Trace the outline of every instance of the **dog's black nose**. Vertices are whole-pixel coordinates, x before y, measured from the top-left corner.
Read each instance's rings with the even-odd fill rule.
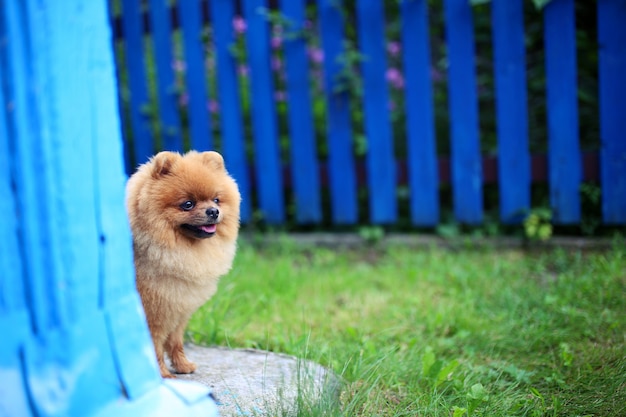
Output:
[[[215,220],[217,219],[219,215],[219,211],[217,208],[213,207],[206,209],[206,214],[210,219]]]

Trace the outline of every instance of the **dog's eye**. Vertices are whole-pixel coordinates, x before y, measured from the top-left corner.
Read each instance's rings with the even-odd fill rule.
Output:
[[[194,208],[195,204],[193,201],[189,200],[187,200],[180,205],[180,208],[186,211],[188,211]]]
[[[214,198],[213,201],[214,203],[219,204],[220,201],[219,198]]]

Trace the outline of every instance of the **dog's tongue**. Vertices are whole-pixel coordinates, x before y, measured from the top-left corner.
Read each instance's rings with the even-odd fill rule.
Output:
[[[206,233],[215,233],[216,229],[216,224],[210,224],[212,225],[208,225],[200,226],[200,229]]]

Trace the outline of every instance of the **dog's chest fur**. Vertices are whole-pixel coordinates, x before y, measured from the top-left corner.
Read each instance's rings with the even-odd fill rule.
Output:
[[[196,245],[183,245],[172,248],[165,248],[152,244],[143,245],[139,242],[135,242],[136,264],[142,266],[136,269],[142,273],[137,275],[137,282],[140,287],[148,288],[173,304],[178,305],[181,310],[192,311],[204,304],[216,291],[219,277],[226,274],[230,269],[236,250],[236,243],[225,242],[219,238],[203,241]]]

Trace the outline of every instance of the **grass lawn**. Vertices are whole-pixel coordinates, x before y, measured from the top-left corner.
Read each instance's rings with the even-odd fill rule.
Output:
[[[345,382],[339,404],[330,401],[313,408],[302,404],[300,415],[391,416],[626,416],[626,246],[623,241],[607,252],[568,252],[563,250],[429,249],[375,246],[356,250],[301,247],[287,240],[279,244],[263,245],[261,236],[257,245],[242,241],[232,272],[221,281],[218,294],[192,317],[188,337],[198,344],[266,349],[315,360],[333,369]]]

